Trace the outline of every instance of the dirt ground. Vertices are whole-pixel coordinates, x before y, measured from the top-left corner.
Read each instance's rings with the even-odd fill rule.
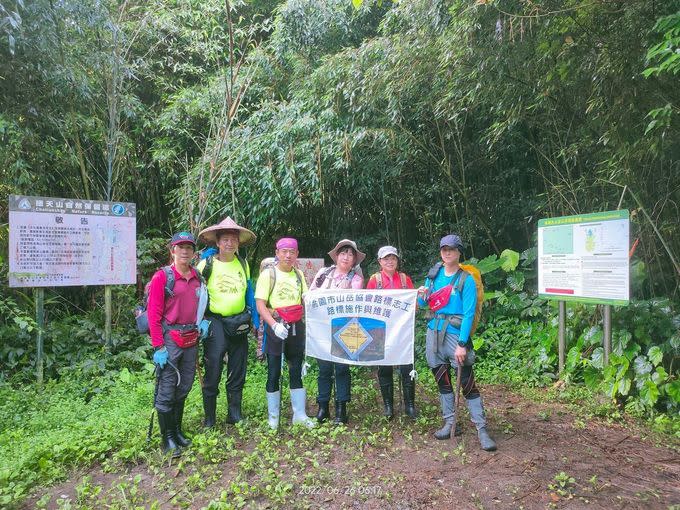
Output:
[[[680,508],[680,457],[677,444],[657,444],[642,430],[593,418],[585,419],[574,415],[562,404],[529,401],[503,387],[485,386],[483,392],[491,432],[498,442],[498,451],[490,453],[480,450],[473,427],[463,413],[464,435],[455,441],[437,441],[430,435],[439,423],[433,395],[425,395],[424,414],[430,416],[432,423],[409,424],[402,418],[391,422],[375,421],[367,425],[351,417],[348,429],[337,436],[338,445],[314,457],[319,463],[315,466],[297,459],[315,449],[313,440],[296,440],[292,433],[286,442],[293,455],[272,460],[271,469],[281,473],[292,473],[287,487],[272,488],[261,465],[241,474],[243,496],[239,499],[234,497],[233,481],[243,469],[243,455],[239,454],[217,465],[217,474],[203,487],[182,496],[191,471],[165,465],[151,467],[142,463],[126,467],[124,473],[103,473],[100,465],[84,473],[74,473],[70,480],[39,493],[26,503],[26,508],[33,508],[40,495],[51,495],[46,508],[60,508],[68,501],[75,508],[149,508],[155,500],[159,508],[202,508],[212,500],[222,499],[223,505],[212,508],[317,508],[417,509],[444,508],[505,509],[586,508],[593,509]],[[352,435],[363,434],[369,429],[390,438],[388,447],[384,444],[356,443]],[[90,486],[99,485],[109,498],[83,498],[82,478],[85,474],[91,477]],[[131,481],[137,475],[139,480],[134,493],[122,498],[112,496],[126,490],[119,487],[122,481]],[[235,447],[246,453],[257,448],[257,440],[236,441]],[[296,473],[315,472],[318,476],[303,478]],[[247,486],[262,486],[248,495]],[[232,484],[226,498],[223,491]],[[355,410],[358,415],[370,410]]]

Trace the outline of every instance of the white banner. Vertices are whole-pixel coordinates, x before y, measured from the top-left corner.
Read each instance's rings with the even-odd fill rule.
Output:
[[[414,333],[416,302],[416,290],[316,290],[307,293],[305,299],[306,321],[306,354],[315,358],[353,365],[402,365],[414,363]]]

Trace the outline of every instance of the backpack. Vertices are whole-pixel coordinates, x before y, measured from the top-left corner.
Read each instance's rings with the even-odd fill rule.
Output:
[[[137,327],[137,331],[140,333],[145,334],[150,332],[147,312],[150,286],[151,282],[150,280],[145,286],[143,300],[141,305],[135,308],[135,316]],[[166,298],[173,297],[174,295],[175,276],[171,266],[163,266],[162,269],[166,277],[166,283],[164,289]]]
[[[269,304],[269,301],[273,292],[276,280],[276,271],[275,267],[276,263],[273,263],[264,267],[270,272],[269,277],[269,291],[267,300],[267,304]],[[303,277],[300,270],[294,266],[293,269],[297,278],[300,289],[300,301],[302,302],[303,285],[302,281]]]
[[[322,273],[317,278],[315,282],[317,288],[321,289],[321,287],[330,274],[336,269],[336,265],[331,265]],[[354,275],[358,273],[358,266],[354,266],[348,273],[345,278],[351,282],[354,276]]]
[[[371,278],[375,278],[378,291],[383,289],[382,274],[381,270],[371,276]],[[407,289],[406,277],[405,273],[399,272],[398,273],[400,279],[401,289]]]
[[[470,264],[459,264],[461,274],[456,285],[457,292],[462,293],[465,281],[469,275],[472,277],[476,284],[477,300],[473,322],[470,334],[471,337],[475,332],[481,318],[482,308],[484,300],[484,289],[481,274],[478,268]],[[432,292],[434,284],[434,280],[444,263],[438,261],[428,272],[427,277],[430,282],[430,293]]]

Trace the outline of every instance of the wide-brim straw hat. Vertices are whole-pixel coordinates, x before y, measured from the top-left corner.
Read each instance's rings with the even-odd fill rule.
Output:
[[[366,254],[362,252],[357,248],[357,244],[353,241],[348,239],[343,239],[337,243],[335,247],[330,251],[328,253],[332,260],[337,263],[337,257],[340,250],[344,247],[348,246],[354,249],[356,253],[356,258],[355,265],[359,264],[366,258]]]
[[[218,224],[208,227],[199,233],[199,239],[206,244],[217,244],[217,233],[224,230],[238,231],[239,235],[239,243],[242,247],[253,243],[256,239],[256,235],[250,230],[237,224],[231,217],[227,217]]]

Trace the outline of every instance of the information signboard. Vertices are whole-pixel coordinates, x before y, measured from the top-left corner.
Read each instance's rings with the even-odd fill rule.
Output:
[[[538,294],[543,298],[615,305],[626,305],[629,301],[629,210],[617,210],[608,212],[544,219],[538,222]]]
[[[131,203],[112,202],[15,195],[9,195],[9,286],[14,287],[38,287],[131,284],[136,283],[136,205]]]

